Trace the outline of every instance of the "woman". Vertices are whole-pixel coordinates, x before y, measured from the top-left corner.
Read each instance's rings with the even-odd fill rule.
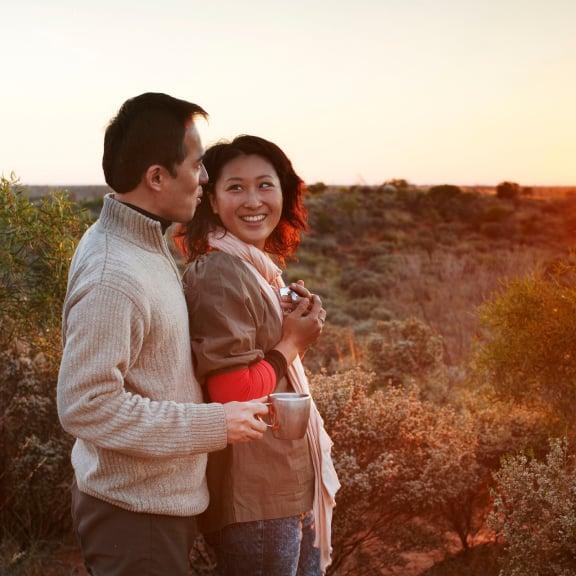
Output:
[[[241,136],[228,143],[220,143],[208,149],[203,159],[211,181],[203,188],[206,197],[177,241],[191,263],[185,275],[192,344],[198,376],[210,400],[220,402],[249,400],[284,391],[309,392],[308,384],[299,356],[317,338],[326,314],[318,298],[312,295],[300,284],[291,286],[302,298],[294,311],[283,313],[278,291],[283,284],[280,270],[271,257],[281,264],[294,254],[307,221],[302,201],[303,183],[282,151],[271,142],[252,136]],[[210,456],[207,475],[212,500],[205,517],[205,529],[211,533],[222,575],[256,574],[314,576],[324,572],[330,561],[330,527],[335,494],[339,486],[330,455],[331,443],[314,404],[305,439],[279,441],[268,431],[261,441],[230,446],[225,450]]]

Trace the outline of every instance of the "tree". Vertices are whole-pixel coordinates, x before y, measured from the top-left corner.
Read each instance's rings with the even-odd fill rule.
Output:
[[[457,198],[462,195],[462,191],[460,187],[453,185],[445,184],[431,187],[428,191],[428,195],[433,201],[440,202],[444,202],[452,200]]]
[[[392,186],[397,190],[405,190],[409,188],[410,188],[410,183],[405,179],[392,179],[384,182],[384,186]]]
[[[311,194],[321,194],[326,191],[327,187],[325,183],[323,182],[317,182],[307,186],[307,191]]]
[[[519,197],[521,193],[521,187],[517,183],[505,181],[501,183],[496,186],[496,194],[498,198],[511,200],[515,199]]]

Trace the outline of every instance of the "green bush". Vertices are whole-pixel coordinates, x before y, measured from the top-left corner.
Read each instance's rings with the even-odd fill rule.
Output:
[[[89,217],[61,193],[51,195],[34,204],[25,197],[24,190],[15,179],[0,178],[0,185],[0,308],[0,345],[5,346],[16,339],[21,339],[43,348],[47,346],[59,347],[61,306],[66,289],[68,265],[78,239],[87,227]]]
[[[491,520],[494,527],[504,539],[506,554],[501,576],[573,576],[576,572],[576,470],[574,458],[569,456],[567,442],[558,440],[551,443],[551,448],[544,462],[523,455],[508,459],[496,476],[495,501],[495,510]]]
[[[330,376],[319,374],[312,377],[311,384],[316,402],[334,442],[333,456],[342,486],[338,496],[333,526],[334,558],[331,574],[347,565],[348,573],[366,573],[377,574],[379,569],[403,565],[399,552],[419,547],[438,547],[444,532],[435,525],[432,530],[424,530],[421,520],[439,515],[446,506],[457,502],[476,476],[474,455],[476,439],[470,419],[443,408],[419,400],[416,392],[394,389],[369,393],[373,385],[373,376],[359,368]],[[362,550],[376,546],[378,555],[362,556]],[[363,562],[362,571],[355,571],[349,564],[359,560]]]
[[[448,184],[432,186],[428,191],[429,198],[436,202],[446,202],[457,198],[462,195],[462,191],[460,187],[453,185]]]
[[[369,365],[376,371],[380,385],[405,386],[414,380],[422,380],[437,373],[443,366],[443,342],[441,337],[433,332],[429,326],[417,318],[411,318],[403,321],[396,320],[377,322],[377,331],[373,333],[367,345]]]
[[[325,183],[323,182],[315,182],[317,183],[309,184],[307,187],[307,192],[311,194],[321,194],[326,191],[327,187]]]
[[[501,183],[496,186],[496,194],[498,198],[504,199],[511,200],[515,199],[519,197],[521,193],[521,187],[517,183],[505,181]]]
[[[60,536],[69,526],[69,488],[72,476],[70,457],[71,440],[60,428],[55,405],[55,387],[57,372],[53,363],[47,362],[43,354],[39,353],[32,357],[30,348],[20,343],[0,353],[0,397],[1,413],[0,467],[3,471],[0,477],[0,527],[2,538],[8,536],[24,544],[40,539]]]
[[[383,295],[391,280],[391,278],[382,274],[368,270],[364,270],[362,274],[358,274],[356,271],[348,270],[343,273],[340,283],[340,287],[346,291],[351,299],[362,299],[372,297],[379,297]]]
[[[60,335],[61,309],[66,287],[68,265],[78,239],[87,227],[87,216],[62,194],[53,195],[32,204],[25,196],[23,188],[14,180],[1,179],[0,184],[0,266],[0,347],[0,469],[0,534],[24,543],[61,534],[68,527],[70,468],[69,459],[70,439],[60,428],[55,405],[55,389],[61,348]]]
[[[568,430],[574,431],[574,414],[576,403],[576,284],[563,282],[561,276],[553,275],[546,277],[533,275],[529,277],[512,281],[496,297],[482,308],[481,317],[486,333],[478,352],[476,367],[480,377],[491,383],[500,395],[520,401],[534,401],[548,406],[551,413],[559,417]],[[566,266],[563,277],[568,279],[575,266],[571,263]]]
[[[362,320],[371,319],[383,321],[389,320],[394,316],[383,304],[381,299],[375,298],[361,298],[347,301],[344,306],[344,311],[356,320]]]

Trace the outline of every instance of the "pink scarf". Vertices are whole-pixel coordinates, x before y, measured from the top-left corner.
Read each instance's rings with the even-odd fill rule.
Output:
[[[331,525],[336,493],[340,486],[331,456],[332,441],[325,430],[323,421],[313,400],[307,435],[316,478],[313,508],[316,532],[314,546],[320,548],[321,558],[321,568],[323,575],[331,561]],[[242,241],[229,232],[222,236],[222,230],[209,236],[209,246],[242,259],[247,266],[254,274],[262,290],[263,295],[272,305],[281,319],[283,315],[277,290],[284,285],[280,269],[266,253],[255,247]],[[311,390],[300,358],[298,356],[288,369],[289,378],[296,392],[309,394]]]

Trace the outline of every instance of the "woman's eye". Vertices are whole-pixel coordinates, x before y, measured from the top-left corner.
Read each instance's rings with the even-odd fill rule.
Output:
[[[241,190],[241,185],[239,184],[231,184],[233,185],[229,185],[226,189],[228,191],[237,191]]]
[[[262,182],[261,185],[262,188],[269,188],[274,186],[272,182]]]

